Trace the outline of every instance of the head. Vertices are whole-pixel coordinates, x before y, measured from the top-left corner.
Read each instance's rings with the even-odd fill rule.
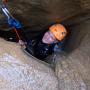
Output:
[[[59,24],[54,24],[56,25],[52,25],[49,29],[44,35],[42,39],[42,42],[48,44],[56,43],[63,40],[67,34],[67,31],[63,25]]]

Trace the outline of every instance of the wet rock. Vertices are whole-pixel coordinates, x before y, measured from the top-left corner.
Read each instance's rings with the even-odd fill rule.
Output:
[[[59,85],[59,90],[90,90],[90,48],[89,50],[90,44],[90,22],[86,22],[90,19],[90,15],[89,13],[87,17],[87,12],[89,12],[90,14],[90,0],[69,0],[65,1],[61,0],[9,0],[8,3],[9,8],[11,13],[26,26],[30,27],[27,31],[25,28],[25,32],[31,31],[31,27],[33,31],[37,31],[39,32],[45,29],[45,27],[56,22],[62,23],[66,25],[71,32],[71,35],[69,40],[66,46],[68,53],[69,54],[65,53],[65,55],[58,54],[56,58],[56,67],[55,72],[58,77]],[[0,56],[1,78],[1,90],[3,89],[8,90],[31,90],[57,90],[57,80],[53,73],[51,69],[40,63],[32,59],[27,56],[21,51],[19,46],[13,43],[12,44],[5,41],[1,39],[0,46]],[[2,20],[4,18],[1,14],[0,16]],[[80,15],[77,19],[76,15]],[[71,17],[73,18],[71,21]],[[13,74],[15,75],[13,78]],[[8,77],[10,76],[11,78]]]
[[[21,51],[23,50],[21,50],[19,45],[15,43],[8,42],[2,39],[0,39],[0,90],[58,90],[58,82],[56,77],[53,71],[46,65],[44,63],[37,60],[35,60],[32,58],[28,56],[24,53]]]
[[[71,47],[72,47],[77,44],[79,46],[75,48],[73,48],[73,49],[70,53],[66,54],[68,53],[63,54],[63,56],[62,56],[59,54],[57,54],[56,61],[57,59],[56,69],[56,73],[59,79],[59,84],[60,90],[90,90],[90,86],[89,88],[90,82],[90,47],[89,49],[90,43],[90,20],[86,20],[88,21],[85,21],[79,24],[74,26],[74,31],[75,29],[79,31],[79,36],[75,37],[78,39],[73,39],[72,37],[72,39],[76,41],[72,41]]]
[[[82,9],[80,5],[80,0],[67,0],[69,1],[58,0],[54,1],[56,0],[46,0],[48,1],[44,0],[19,0],[17,1],[13,0],[15,1],[10,0],[9,2],[8,0],[8,6],[11,13],[26,26],[32,27],[36,29],[33,30],[41,30],[46,26],[56,22],[62,23],[61,22],[64,20],[70,17],[74,16],[82,11],[83,11],[83,7]]]

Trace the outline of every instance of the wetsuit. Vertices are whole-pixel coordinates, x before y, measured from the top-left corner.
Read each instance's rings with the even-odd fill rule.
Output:
[[[34,37],[34,39],[27,39],[26,37],[25,38],[26,38],[27,45],[26,46],[27,48],[26,48],[27,52],[29,52],[31,55],[35,56],[37,58],[42,60],[44,60],[48,55],[52,54],[54,52],[54,46],[55,46],[55,44],[51,44],[49,45],[42,42],[42,38],[45,32],[41,33],[38,36]],[[0,31],[0,37],[2,37],[8,41],[12,41],[12,42],[18,42],[18,40],[14,32],[11,30],[11,31]],[[25,36],[25,35],[24,36]]]
[[[51,44],[49,45],[42,42],[42,40],[36,40],[38,41],[34,40],[35,41],[31,40],[30,43],[27,44],[27,51],[34,56],[39,59],[43,60],[49,55],[50,55],[54,52],[54,48],[55,44]]]

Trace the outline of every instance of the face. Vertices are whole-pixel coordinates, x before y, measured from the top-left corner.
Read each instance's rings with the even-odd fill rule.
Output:
[[[50,44],[58,42],[55,37],[52,33],[53,32],[47,31],[44,35],[42,39],[42,42],[48,44]]]

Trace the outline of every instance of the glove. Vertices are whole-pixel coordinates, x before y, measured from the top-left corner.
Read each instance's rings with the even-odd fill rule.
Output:
[[[22,28],[22,26],[20,22],[15,19],[11,17],[11,18],[8,19],[8,24],[12,27],[16,27],[14,28],[18,29]]]

